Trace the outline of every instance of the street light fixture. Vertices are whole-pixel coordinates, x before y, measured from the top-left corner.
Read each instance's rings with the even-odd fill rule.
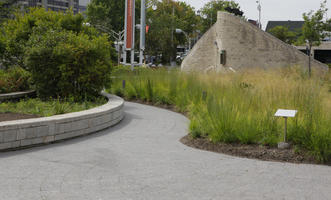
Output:
[[[261,29],[262,28],[261,21],[261,8],[262,10],[261,4],[261,0],[257,0],[256,3],[258,4],[257,8],[259,12],[259,28]]]
[[[143,57],[145,49],[145,41],[146,21],[146,7],[145,0],[141,0],[141,15],[140,32],[140,49],[139,64],[142,65],[143,63]]]
[[[191,49],[190,40],[190,39],[187,34],[187,33],[182,30],[183,29],[176,28],[175,31],[177,33],[183,33],[184,34],[186,38],[189,43],[189,51]]]
[[[124,41],[123,43],[124,35],[124,30],[122,31],[117,32],[102,25],[94,25],[94,27],[100,31],[104,32],[108,34],[115,39],[115,43],[113,43],[117,46],[118,56],[118,65],[120,65],[120,60],[122,56],[122,46],[124,46]],[[87,22],[82,24],[85,26],[91,26],[91,24]]]

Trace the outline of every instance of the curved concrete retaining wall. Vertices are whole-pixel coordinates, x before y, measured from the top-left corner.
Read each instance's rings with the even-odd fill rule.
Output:
[[[119,97],[105,93],[101,94],[106,96],[109,100],[107,104],[88,110],[66,114],[48,117],[11,121],[0,122],[0,150],[4,150],[17,148],[40,144],[43,144],[66,139],[89,134],[112,126],[120,122],[124,118],[123,112],[124,100]]]
[[[33,90],[28,90],[30,91],[18,92],[8,93],[4,94],[0,94],[0,102],[1,100],[16,99],[20,98],[34,94],[36,92]]]

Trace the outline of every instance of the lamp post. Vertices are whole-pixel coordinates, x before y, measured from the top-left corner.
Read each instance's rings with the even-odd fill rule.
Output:
[[[141,0],[141,15],[140,32],[140,51],[139,64],[142,65],[143,63],[143,56],[145,48],[145,39],[146,23],[146,7],[145,0]]]
[[[118,65],[120,65],[120,60],[122,56],[121,56],[123,52],[122,49],[123,44],[124,46],[123,38],[124,40],[124,30],[119,32],[115,32],[114,30],[111,30],[104,26],[100,25],[95,25],[95,27],[99,30],[109,34],[109,35],[115,39],[115,45],[117,45],[118,49]],[[125,62],[124,58],[123,56],[123,61],[125,65]]]
[[[117,45],[118,57],[118,65],[120,65],[120,60],[122,56],[121,56],[123,52],[122,49],[123,49],[122,46],[124,46],[124,41],[123,43],[124,35],[125,30],[117,32],[106,27],[102,25],[94,25],[94,27],[100,31],[104,32],[108,34],[115,39],[115,45]],[[84,26],[91,26],[90,23],[83,23]],[[123,62],[125,62],[125,59],[123,59]]]
[[[257,0],[256,3],[258,4],[257,8],[259,12],[259,28],[261,29],[262,28],[261,21],[261,8],[262,10],[261,4],[261,0]]]
[[[307,54],[309,58],[308,63],[308,69],[309,77],[311,77],[311,48],[312,50],[311,46],[312,46],[310,42],[308,41],[310,40],[306,40],[306,46]]]
[[[182,29],[177,28],[175,29],[176,33],[183,33],[184,34],[186,38],[189,43],[188,46],[189,44],[189,48],[188,48],[190,51],[191,47],[190,43],[190,39],[187,34],[187,33],[182,30]]]

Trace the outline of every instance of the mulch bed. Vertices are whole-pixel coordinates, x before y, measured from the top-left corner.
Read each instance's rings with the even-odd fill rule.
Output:
[[[266,161],[273,161],[294,163],[319,164],[319,162],[306,152],[300,149],[300,152],[296,152],[293,147],[289,149],[279,149],[275,147],[272,147],[260,145],[231,144],[219,143],[215,143],[211,142],[208,138],[192,138],[189,134],[179,140],[184,144],[190,147],[213,152],[219,153],[246,158],[263,160]],[[164,105],[156,104],[149,102],[138,100],[130,100],[131,102],[138,103],[155,106],[177,112],[175,106],[171,105]],[[187,116],[187,113],[180,113],[183,114]]]
[[[27,119],[36,118],[40,117],[40,116],[28,114],[11,113],[0,113],[0,122],[7,121],[17,120],[22,119]]]
[[[257,159],[267,161],[275,161],[295,163],[319,164],[314,158],[305,152],[301,151],[302,152],[295,152],[293,148],[289,149],[280,149],[272,147],[257,145],[232,144],[218,143],[213,143],[206,138],[198,138],[194,139],[190,135],[184,136],[180,141],[184,144],[191,147],[203,150],[226,154],[228,155],[242,157],[246,158]]]

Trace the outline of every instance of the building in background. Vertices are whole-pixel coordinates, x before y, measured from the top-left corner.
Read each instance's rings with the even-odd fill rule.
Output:
[[[79,12],[79,0],[19,0],[18,2],[21,6],[22,4],[22,8],[35,7],[43,7],[47,10],[59,11],[64,12],[70,8],[72,8],[75,14]]]
[[[280,26],[287,27],[289,31],[296,32],[297,32],[301,31],[304,24],[304,21],[293,21],[289,20],[287,21],[269,21],[266,27],[266,32],[269,32],[271,28],[272,29],[278,26]]]
[[[87,10],[87,6],[90,2],[90,0],[80,0],[79,5],[79,12],[81,13],[83,13]]]

